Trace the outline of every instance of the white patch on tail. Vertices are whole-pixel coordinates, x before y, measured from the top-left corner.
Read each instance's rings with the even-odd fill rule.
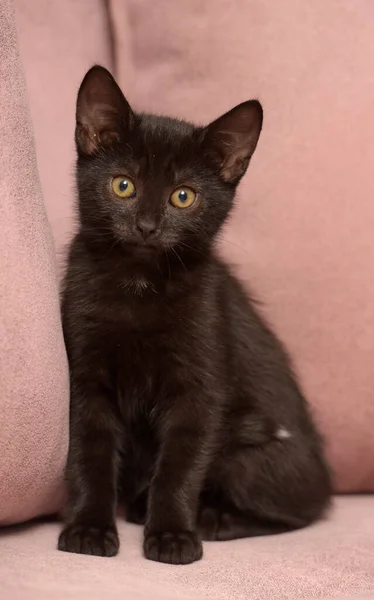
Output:
[[[280,440],[283,440],[288,439],[292,437],[292,435],[287,429],[282,426],[280,426],[277,430],[275,434],[275,437]]]

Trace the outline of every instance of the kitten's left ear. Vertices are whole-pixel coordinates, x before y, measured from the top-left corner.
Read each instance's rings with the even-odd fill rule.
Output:
[[[78,152],[87,155],[92,155],[101,148],[109,146],[123,138],[126,132],[135,120],[134,114],[115,80],[108,70],[100,66],[93,66],[86,74],[81,84],[78,94],[76,110],[76,131],[75,136]]]
[[[237,184],[246,171],[251,157],[257,145],[262,127],[263,117],[263,112],[260,102],[253,100],[242,103],[220,117],[204,129],[203,145],[206,150],[208,159],[213,166],[218,170],[222,179],[227,183]]]

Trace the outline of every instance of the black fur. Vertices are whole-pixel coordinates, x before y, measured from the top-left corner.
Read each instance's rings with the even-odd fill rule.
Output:
[[[148,559],[177,564],[189,563],[202,557],[201,539],[222,540],[284,532],[304,527],[320,517],[329,503],[330,479],[318,434],[284,348],[266,324],[236,278],[215,253],[214,242],[233,205],[236,187],[247,167],[261,131],[263,110],[257,101],[243,103],[207,127],[196,127],[182,121],[133,113],[109,72],[96,66],[84,78],[78,95],[76,133],[80,228],[71,246],[63,294],[63,324],[71,371],[70,448],[67,469],[69,499],[65,527],[59,538],[60,550],[107,556],[117,554],[119,544],[115,521],[118,502],[124,504],[128,521],[145,524],[144,553]],[[123,200],[112,193],[112,179],[118,176],[132,177],[138,191],[135,197]],[[179,186],[188,186],[198,193],[191,208],[176,208],[168,202],[172,193]]]

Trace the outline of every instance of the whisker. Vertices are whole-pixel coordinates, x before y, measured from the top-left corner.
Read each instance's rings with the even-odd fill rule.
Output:
[[[170,264],[168,252],[168,248],[167,250],[166,248],[165,253],[167,261],[168,269],[169,281],[171,277],[171,275]]]
[[[198,248],[192,246],[183,241],[180,241],[179,244],[180,245],[188,249],[203,255],[205,253]]]
[[[241,245],[236,243],[229,239],[225,238],[221,238],[220,241],[220,245],[225,244],[227,243],[241,250],[247,254],[251,254],[248,251],[248,249]]]
[[[183,261],[177,252],[172,246],[171,249],[180,262],[186,272],[187,272],[187,269],[184,263],[183,262]]]

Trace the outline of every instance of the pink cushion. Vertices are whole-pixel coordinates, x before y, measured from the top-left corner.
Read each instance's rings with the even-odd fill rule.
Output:
[[[117,42],[119,79],[125,93],[137,108],[193,119],[205,123],[245,99],[259,96],[264,106],[264,130],[248,174],[243,182],[236,211],[224,237],[224,252],[265,305],[264,309],[289,348],[328,442],[328,453],[336,472],[337,487],[341,490],[374,490],[374,178],[373,174],[374,104],[374,4],[351,0],[327,1],[219,0],[156,0],[111,0]]]
[[[62,483],[68,443],[68,381],[67,364],[61,328],[55,253],[42,199],[41,187],[60,252],[72,227],[75,96],[82,74],[95,61],[110,64],[110,47],[105,9],[100,0],[87,4],[84,0],[62,3],[52,3],[47,0],[15,0],[0,1],[0,66],[1,70],[0,115],[1,152],[0,157],[0,221],[3,229],[0,238],[0,386],[0,524],[25,520],[41,514],[54,512],[61,507],[63,488]],[[27,95],[15,34],[14,3],[22,60],[26,69]],[[29,112],[30,108],[35,130],[39,173],[37,169],[33,136]]]
[[[10,0],[1,0],[0,5],[0,57],[1,79],[0,102],[0,221],[1,225],[0,246],[0,489],[0,524],[27,519],[39,514],[57,509],[61,498],[61,480],[67,450],[68,388],[67,365],[61,330],[54,250],[41,194],[24,80],[18,52],[13,11]]]

